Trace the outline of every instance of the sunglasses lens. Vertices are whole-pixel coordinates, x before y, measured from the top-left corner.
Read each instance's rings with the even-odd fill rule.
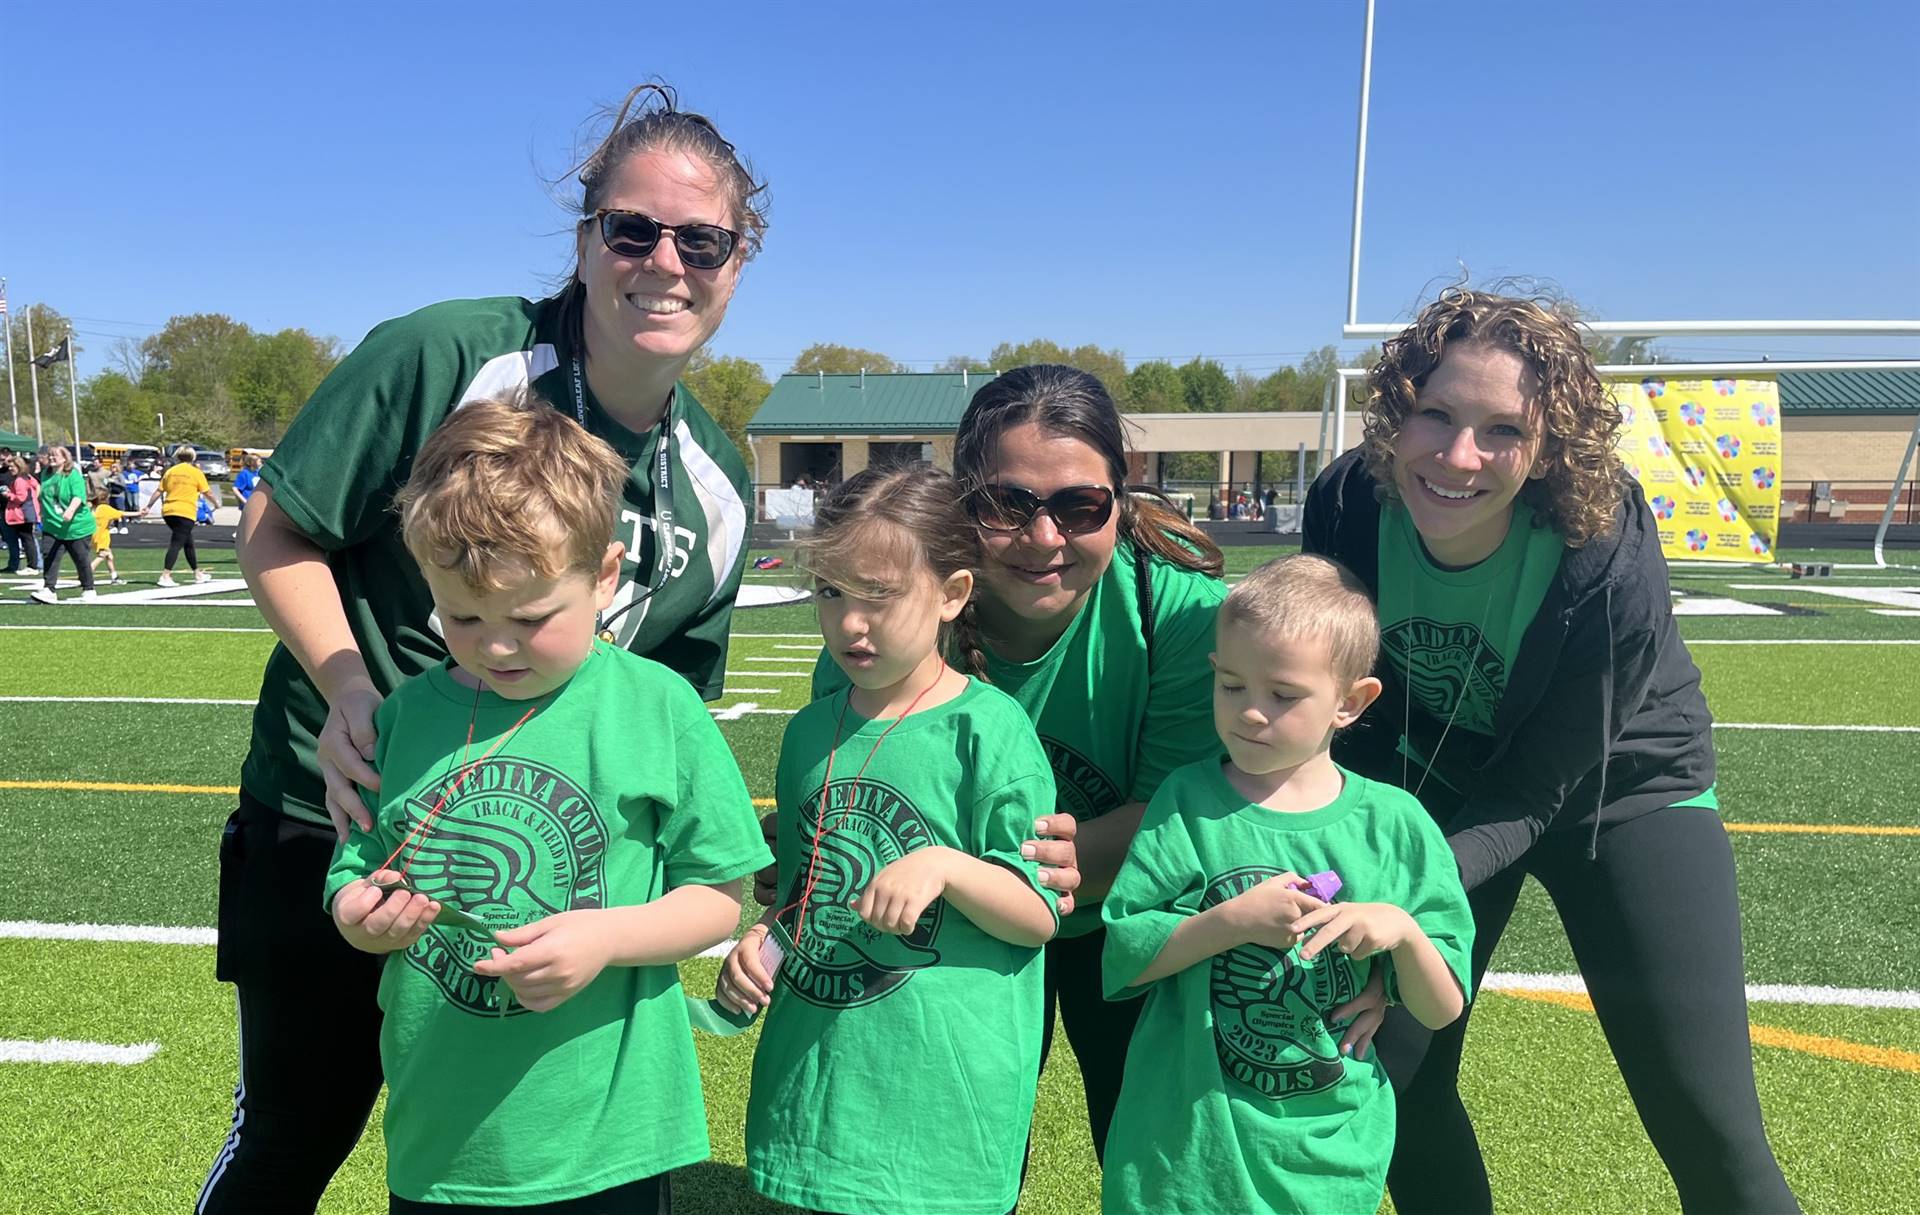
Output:
[[[675,241],[680,257],[687,266],[699,269],[717,269],[728,261],[733,250],[734,238],[731,232],[713,225],[691,225],[676,230]]]
[[[1048,499],[1047,506],[1061,532],[1076,534],[1094,531],[1105,525],[1111,515],[1114,500],[1112,492],[1102,487],[1076,487],[1059,492]]]
[[[608,249],[618,255],[628,257],[643,257],[652,252],[661,234],[661,227],[647,216],[634,212],[610,211],[602,219],[603,239]]]
[[[982,487],[968,498],[971,515],[979,526],[998,531],[1016,531],[1026,526],[1033,518],[1038,502],[1031,494],[1014,487],[988,485]]]

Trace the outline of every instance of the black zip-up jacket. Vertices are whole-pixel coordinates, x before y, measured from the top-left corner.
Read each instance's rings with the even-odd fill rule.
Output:
[[[1423,799],[1450,839],[1465,887],[1472,889],[1519,860],[1545,831],[1588,829],[1591,858],[1602,820],[1613,825],[1702,794],[1716,779],[1710,715],[1695,667],[1672,616],[1667,569],[1649,510],[1637,483],[1629,482],[1612,531],[1564,554],[1539,610],[1523,635],[1496,712],[1492,744],[1479,746],[1462,794],[1454,794],[1436,780],[1423,789]],[[1356,449],[1332,463],[1315,481],[1305,505],[1303,550],[1339,560],[1379,595],[1380,490]],[[1397,750],[1404,714],[1426,717],[1415,703],[1409,711],[1402,682],[1384,657],[1376,669],[1386,688],[1359,723],[1336,740],[1335,758],[1362,775],[1399,784],[1403,765]],[[1444,723],[1429,718],[1411,723],[1415,736],[1440,734]]]

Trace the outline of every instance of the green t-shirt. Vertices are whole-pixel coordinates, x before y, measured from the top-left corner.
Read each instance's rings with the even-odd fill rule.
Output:
[[[347,618],[376,686],[385,694],[447,657],[426,586],[403,542],[390,506],[425,438],[461,403],[528,391],[572,414],[570,363],[555,303],[509,297],[441,303],[379,326],[321,383],[260,473],[276,503],[300,530],[326,551]],[[639,436],[608,419],[586,388],[588,429],[618,449],[632,467],[615,533],[628,549],[614,610],[640,597],[613,625],[620,645],[673,667],[707,699],[719,696],[731,613],[747,551],[749,477],[737,450],[682,384],[675,389],[672,465],[675,540],[668,582],[657,595],[643,597],[657,569],[653,468],[660,428]],[[268,660],[241,783],[250,794],[299,818],[324,823],[324,792],[313,749],[328,707],[291,653],[279,645]]]
[[[340,887],[379,868],[470,762],[474,769],[446,801],[406,872],[410,883],[500,930],[567,910],[645,904],[680,886],[728,883],[771,861],[736,764],[711,717],[682,677],[653,662],[598,642],[584,665],[484,762],[478,762],[531,706],[457,684],[445,663],[404,684],[378,712],[378,760],[383,779],[373,833],[354,832],[337,850],[324,887],[327,907]],[[554,1011],[529,1015],[500,980],[472,974],[492,942],[476,932],[436,925],[406,953],[388,957],[381,979],[382,1058],[390,1093],[385,1118],[389,1187],[412,1201],[505,1205],[547,1203],[594,1192],[703,1159],[710,1150],[698,1068],[676,967],[611,967]]]
[[[973,680],[958,698],[899,720],[875,751],[891,720],[865,720],[850,711],[836,753],[825,831],[803,924],[800,907],[815,849],[827,764],[847,697],[836,694],[800,710],[786,731],[777,772],[782,926],[794,946],[785,958],[755,1057],[746,1133],[748,1172],[757,1191],[786,1203],[835,1211],[1002,1215],[1016,1200],[1038,1077],[1043,1000],[1043,950],[1013,945],[987,934],[942,900],[934,900],[910,935],[880,934],[857,919],[849,907],[883,865],[919,848],[945,845],[1019,873],[1052,907],[1056,896],[1037,885],[1037,864],[1019,855],[1035,818],[1052,808],[1055,790],[1047,761],[1020,706],[993,688]]]
[[[41,531],[57,540],[73,540],[92,537],[97,527],[91,508],[86,503],[86,485],[84,475],[76,469],[70,468],[64,473],[47,472],[40,481]],[[81,503],[71,520],[63,521],[62,516],[68,503],[76,500]]]
[[[989,652],[988,679],[1025,709],[1052,765],[1058,794],[1055,809],[1085,822],[1131,802],[1147,802],[1173,769],[1222,752],[1212,724],[1212,672],[1207,656],[1213,650],[1216,612],[1228,589],[1222,581],[1149,556],[1149,581],[1154,617],[1154,638],[1150,665],[1140,617],[1135,568],[1139,553],[1130,543],[1117,544],[1112,561],[1065,632],[1043,657],[1024,663],[1007,662]],[[1060,937],[1077,937],[1099,930],[1099,904],[1082,902],[1062,923]],[[846,685],[846,677],[823,651],[815,669],[814,696],[819,697]]]
[[[1379,1060],[1342,1058],[1328,1011],[1358,995],[1381,956],[1357,960],[1335,951],[1304,963],[1297,951],[1241,946],[1151,984],[1132,1041],[1105,1156],[1102,1212],[1309,1212],[1315,1215],[1372,1215],[1380,1203],[1394,1140],[1394,1098]],[[1213,760],[1175,771],[1157,793],[1102,910],[1109,931],[1102,962],[1108,998],[1133,998],[1143,990],[1125,986],[1157,956],[1180,921],[1282,872],[1336,871],[1345,883],[1338,900],[1392,903],[1411,913],[1466,991],[1474,923],[1451,853],[1425,809],[1406,792],[1345,772],[1341,795],[1318,811],[1284,814],[1246,803]]]
[[[1492,745],[1497,711],[1524,634],[1539,610],[1565,551],[1564,539],[1551,527],[1534,525],[1532,508],[1517,499],[1508,532],[1500,547],[1486,559],[1463,570],[1446,569],[1429,557],[1404,506],[1395,500],[1382,505],[1379,528],[1379,614],[1382,654],[1409,687],[1412,706],[1384,704],[1389,720],[1408,719],[1400,746],[1410,765],[1408,786],[1417,786],[1431,756],[1436,758],[1432,777],[1458,790],[1470,787],[1471,771]]]

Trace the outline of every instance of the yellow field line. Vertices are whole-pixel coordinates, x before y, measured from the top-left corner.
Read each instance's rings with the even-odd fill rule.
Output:
[[[1874,1046],[1752,1023],[1750,1030],[1752,1041],[1757,1044],[1839,1061],[1897,1071],[1920,1073],[1920,1054],[1895,1048]],[[1582,993],[1535,989],[1501,989],[1497,994],[1589,1012],[1594,1011],[1589,997]]]
[[[29,789],[66,791],[139,792],[178,794],[237,795],[240,791],[238,786],[189,785],[181,784],[105,782],[69,781],[30,781],[0,780],[0,789]]]
[[[214,795],[239,795],[239,786],[190,785],[180,784],[66,781],[32,781],[0,780],[0,789],[108,792],[136,792]],[[756,808],[772,808],[775,804],[772,798],[755,798],[751,801]]]
[[[1731,833],[1792,834],[1834,834],[1864,836],[1920,836],[1920,827],[1896,826],[1828,825],[1784,823],[1725,823],[1725,829]]]

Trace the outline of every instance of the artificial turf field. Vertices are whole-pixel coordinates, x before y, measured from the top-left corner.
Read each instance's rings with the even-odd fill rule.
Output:
[[[0,583],[0,858],[0,1143],[0,1212],[189,1210],[230,1121],[235,1068],[233,994],[212,979],[216,838],[229,811],[261,665],[273,642],[259,615],[239,588],[164,604],[41,607],[24,601],[25,584]],[[1906,1211],[1920,1199],[1920,687],[1920,613],[1919,570],[1838,571],[1832,580],[1792,581],[1780,569],[1674,569],[1682,612],[1724,599],[1772,614],[1681,616],[1718,723],[1721,799],[1739,868],[1758,1082],[1775,1151],[1808,1212]],[[1676,1211],[1677,1199],[1633,1112],[1594,1017],[1565,980],[1575,969],[1547,898],[1531,882],[1494,962],[1499,988],[1481,993],[1462,1078],[1503,1211]],[[808,606],[738,611],[725,697],[714,706],[755,797],[768,798],[785,713],[803,704],[816,645]],[[779,1211],[746,1189],[741,1135],[754,1034],[699,1040],[715,1157],[675,1178],[680,1212]],[[1065,1038],[1059,1035],[1038,1103],[1033,1164],[1021,1210],[1078,1214],[1098,1210],[1098,1180]],[[323,1212],[384,1212],[380,1136],[369,1132],[330,1190]],[[130,587],[102,587],[103,596],[152,588],[160,553],[139,548],[120,553]],[[77,939],[84,924],[163,927],[163,941]],[[121,1048],[110,1062],[42,1062],[57,1042]],[[711,994],[717,962],[695,960],[682,967],[689,992]],[[1285,549],[1228,548],[1230,578]],[[1782,560],[1860,560],[1860,554],[1787,552]],[[230,552],[205,550],[217,575],[234,576]],[[1673,948],[1686,948],[1686,924],[1673,925]]]

